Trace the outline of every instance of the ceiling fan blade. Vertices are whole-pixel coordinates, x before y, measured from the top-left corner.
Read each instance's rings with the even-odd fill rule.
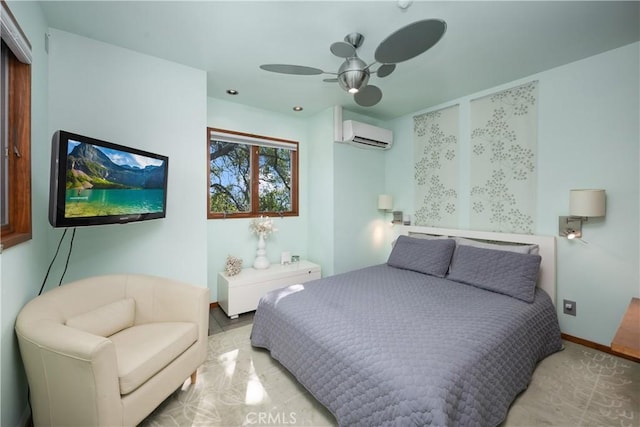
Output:
[[[421,54],[436,44],[441,38],[446,30],[446,25],[445,21],[437,19],[428,19],[426,20],[418,21],[401,28],[390,35],[377,47],[374,57],[376,61],[385,64],[397,63],[409,60]]]
[[[376,86],[372,85],[367,85],[354,95],[354,98],[357,104],[361,106],[368,107],[372,106],[378,103],[382,98],[382,93],[380,89]]]
[[[377,71],[376,73],[378,77],[383,78],[389,75],[395,70],[396,66],[395,64],[383,64]]]
[[[313,75],[324,74],[323,70],[316,68],[304,66],[284,64],[264,64],[259,67],[266,71],[274,72],[278,73],[298,75]]]
[[[323,79],[324,82],[333,83],[337,83],[338,81],[338,79],[336,78],[326,78],[328,79]]]
[[[349,43],[345,42],[334,42],[330,47],[331,52],[336,56],[342,58],[347,58],[355,56],[356,52],[356,47]]]

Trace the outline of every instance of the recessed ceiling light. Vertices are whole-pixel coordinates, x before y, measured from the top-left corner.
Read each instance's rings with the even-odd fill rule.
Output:
[[[230,89],[226,90],[226,93],[230,95],[237,95],[240,93],[237,90],[233,89]]]
[[[299,112],[303,110],[303,107],[299,106],[294,106],[293,109],[294,111]]]

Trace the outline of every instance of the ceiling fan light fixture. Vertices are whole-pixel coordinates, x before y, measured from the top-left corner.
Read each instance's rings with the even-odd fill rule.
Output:
[[[365,63],[359,57],[350,57],[341,66],[338,71],[338,84],[346,91],[353,94],[357,93],[363,87],[367,85],[370,75]]]
[[[342,88],[348,92],[353,94],[358,93],[359,90],[366,85],[369,79],[369,73],[365,70],[353,70],[340,74],[338,77],[338,82]]]

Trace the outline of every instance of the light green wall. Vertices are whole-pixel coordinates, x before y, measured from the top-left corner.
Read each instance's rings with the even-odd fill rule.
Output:
[[[377,197],[384,189],[384,159],[387,152],[361,149],[347,144],[334,143],[334,108],[329,108],[306,120],[306,127],[310,145],[310,160],[308,166],[308,174],[309,186],[308,190],[309,204],[307,249],[310,259],[322,265],[323,277],[382,262],[386,256],[382,250],[385,234],[384,215],[377,211]],[[344,119],[360,120],[374,125],[381,125],[379,121],[344,110]]]
[[[202,161],[204,129],[206,125],[206,76],[204,72],[48,28],[36,2],[10,2],[9,6],[33,45],[32,84],[32,182],[33,240],[4,251],[1,257],[1,323],[2,327],[1,376],[1,426],[23,426],[28,418],[27,387],[14,331],[15,318],[23,305],[37,294],[62,231],[52,229],[47,220],[50,149],[51,136],[54,130],[63,129],[167,155],[170,159],[167,218],[144,223],[83,228],[78,229],[65,282],[81,277],[114,272],[138,272],[171,277],[206,287],[207,261],[206,221],[201,211],[203,198],[201,186],[192,184],[206,182],[205,169],[192,166]],[[46,290],[57,284],[63,267],[62,256],[52,271]],[[45,51],[45,34],[51,33],[49,55]],[[62,246],[61,253],[65,253],[69,243]]]
[[[335,144],[333,161],[335,170],[333,193],[334,193],[334,240],[335,244],[334,261],[334,273],[341,273],[371,265],[373,260],[379,259],[384,241],[382,232],[383,224],[382,217],[377,208],[377,195],[384,193],[384,151],[358,148],[348,144]]]
[[[334,211],[333,215],[334,249],[334,273],[342,273],[386,261],[384,246],[390,222],[384,222],[385,216],[377,208],[377,195],[385,193],[385,159],[388,151],[373,149],[365,149],[349,144],[334,144],[333,154],[334,176],[333,189]],[[382,122],[344,110],[343,120],[355,120],[378,126]]]
[[[308,231],[309,194],[308,187],[309,178],[308,168],[312,142],[308,136],[305,121],[299,118],[244,106],[236,103],[208,97],[208,126],[253,134],[299,141],[299,217],[274,217],[274,224],[278,231],[267,238],[267,256],[272,263],[279,263],[281,252],[286,250],[303,258],[309,258],[307,249]],[[211,301],[217,301],[217,273],[223,271],[227,254],[242,258],[244,268],[252,265],[257,247],[257,237],[249,231],[250,219],[214,219],[207,222],[208,266],[208,283],[211,294]],[[202,170],[206,172],[206,138],[203,130],[198,152],[202,156],[195,165],[202,165]],[[200,213],[206,218],[206,177],[198,187],[201,192],[199,198],[203,202],[198,207]]]
[[[323,277],[334,274],[334,225],[335,221],[333,189],[334,177],[334,169],[333,154],[336,145],[333,141],[333,109],[329,108],[323,111],[308,120],[308,132],[311,145],[310,150],[309,175],[309,219],[308,223],[309,237],[307,244],[310,259],[321,265]]]
[[[46,269],[49,255],[47,251],[49,226],[47,220],[49,154],[47,120],[48,65],[45,44],[46,23],[38,4],[34,2],[19,2],[9,1],[8,5],[32,45],[33,62],[31,68],[32,99],[31,117],[32,165],[32,224],[33,238],[29,241],[5,250],[0,257],[2,265],[0,276],[0,323],[2,330],[0,358],[1,362],[0,377],[1,386],[0,391],[1,412],[0,426],[24,426],[29,415],[27,404],[27,387],[14,329],[16,316],[23,305],[37,293]]]
[[[57,30],[51,29],[49,61],[49,135],[60,129],[169,156],[166,218],[139,223],[78,228],[73,253],[65,281],[94,275],[118,272],[151,274],[173,278],[201,286],[207,284],[207,254],[206,219],[203,213],[203,187],[205,180],[203,135],[206,127],[206,74],[202,71]],[[62,231],[54,230],[55,242]]]
[[[630,298],[639,295],[639,186],[638,165],[640,138],[639,75],[639,42],[630,45],[477,93],[391,121],[389,125],[395,129],[397,144],[386,158],[387,191],[396,197],[395,206],[408,212],[414,212],[413,159],[413,115],[428,111],[432,111],[457,103],[461,105],[460,143],[461,171],[460,228],[467,228],[469,213],[468,162],[469,154],[469,101],[535,79],[540,81],[538,146],[537,234],[558,235],[558,216],[568,214],[569,190],[573,188],[604,188],[607,192],[607,211],[606,218],[591,220],[583,226],[584,238],[589,244],[557,238],[557,297],[560,302],[565,298],[577,301],[577,317],[564,315],[559,304],[559,318],[562,332],[609,346]]]
[[[36,295],[62,231],[52,229],[47,223],[50,140],[54,130],[63,129],[167,155],[170,159],[167,218],[144,223],[83,228],[78,229],[65,282],[81,277],[118,272],[136,272],[170,277],[206,287],[207,261],[206,221],[202,213],[202,187],[192,184],[206,182],[205,169],[193,166],[202,162],[202,140],[206,123],[206,76],[204,72],[52,29],[48,59],[44,49],[46,26],[36,2],[9,4],[34,47],[34,62],[32,68],[32,150],[33,240],[9,249],[2,254],[2,425],[15,426],[24,425],[28,416],[26,383],[13,329],[16,316],[22,306]],[[56,285],[60,276],[63,262],[59,259],[52,272],[46,290]],[[67,243],[60,252],[66,253]]]
[[[588,245],[564,239],[558,239],[558,297],[574,300],[578,303],[577,316],[559,315],[562,331],[609,346],[631,297],[640,295],[638,270],[639,264],[639,233],[637,228],[640,204],[640,190],[638,186],[638,154],[640,143],[640,84],[639,59],[640,42],[547,72],[541,78],[540,138],[546,142],[540,153],[541,175],[538,192],[540,225],[544,230],[557,231],[557,216],[568,214],[568,194],[570,188],[605,188],[607,193],[607,209],[606,218],[591,220],[583,225],[583,235]]]

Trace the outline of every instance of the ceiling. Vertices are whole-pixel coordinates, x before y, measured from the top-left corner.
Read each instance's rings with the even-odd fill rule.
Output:
[[[41,5],[49,26],[207,71],[208,96],[282,113],[309,116],[335,105],[379,119],[391,119],[637,41],[640,37],[640,1],[492,1],[415,1],[406,9],[401,8],[398,1],[298,1],[42,1]],[[259,64],[272,63],[298,64],[335,72],[343,60],[330,53],[329,46],[352,32],[362,33],[366,39],[357,54],[367,63],[372,62],[376,46],[394,31],[413,22],[430,18],[446,20],[447,30],[440,42],[423,54],[400,64],[392,74],[385,78],[371,77],[370,83],[379,86],[384,94],[381,102],[372,107],[361,107],[335,83],[322,82],[331,75],[300,76],[271,73],[259,69]],[[240,93],[234,97],[226,94],[226,89],[236,89]],[[294,113],[292,107],[298,105],[304,108],[303,112]]]

